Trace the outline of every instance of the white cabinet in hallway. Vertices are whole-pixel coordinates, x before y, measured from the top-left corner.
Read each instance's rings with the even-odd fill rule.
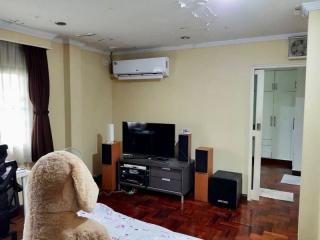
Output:
[[[290,70],[271,70],[265,71],[264,99],[263,110],[262,141],[262,157],[283,160],[293,160],[293,140],[295,105],[296,92],[297,72],[296,68]]]
[[[274,71],[266,71],[265,74],[264,84],[264,88],[263,113],[262,138],[262,157],[267,158],[272,158],[272,137],[273,125],[272,127],[273,119],[273,97],[274,75]]]

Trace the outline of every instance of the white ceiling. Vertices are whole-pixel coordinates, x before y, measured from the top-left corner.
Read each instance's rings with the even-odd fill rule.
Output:
[[[15,21],[23,26],[56,34],[58,36],[66,37],[84,42],[89,46],[104,50],[114,47],[121,49],[147,48],[173,46],[246,38],[303,32],[307,32],[307,19],[293,13],[295,7],[304,2],[312,2],[304,0],[209,0],[209,5],[214,14],[207,19],[196,18],[191,14],[191,9],[181,8],[176,0],[22,0],[0,0],[0,20]],[[74,35],[94,32],[96,36],[78,38]],[[55,21],[65,21],[68,26],[55,26]],[[191,36],[190,40],[183,40],[179,38],[186,35]],[[210,27],[206,26],[206,22],[210,22]]]

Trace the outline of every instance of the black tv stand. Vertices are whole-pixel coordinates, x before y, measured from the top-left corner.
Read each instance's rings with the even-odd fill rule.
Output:
[[[166,193],[180,196],[182,204],[184,201],[184,196],[193,188],[194,184],[194,161],[186,162],[181,162],[174,158],[162,158],[160,159],[156,157],[154,158],[124,158],[119,161],[118,166],[118,185],[119,189],[123,186],[128,186]],[[126,181],[121,175],[121,171],[123,171],[124,164],[136,167],[142,167],[146,169],[145,171],[141,170],[140,169],[142,176],[138,175],[141,173],[136,173],[135,177],[142,179],[146,184],[133,183],[132,181]],[[132,172],[138,172],[136,170]]]

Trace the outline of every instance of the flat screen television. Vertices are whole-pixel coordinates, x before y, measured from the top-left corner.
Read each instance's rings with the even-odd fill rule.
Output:
[[[174,157],[175,143],[175,124],[152,123],[136,122],[123,122],[123,154],[140,154],[150,156],[164,157],[168,158],[170,157]]]

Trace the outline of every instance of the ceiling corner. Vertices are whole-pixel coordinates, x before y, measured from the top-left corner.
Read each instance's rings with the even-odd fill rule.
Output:
[[[35,29],[21,25],[13,23],[10,23],[0,19],[0,28],[5,29],[11,31],[22,33],[30,35],[37,37],[44,38],[49,40],[53,40],[57,35],[53,33],[48,32]]]
[[[320,1],[313,1],[315,2],[310,2],[302,3],[301,6],[301,15],[305,17],[307,17],[308,16],[310,11],[313,11],[320,10]]]

